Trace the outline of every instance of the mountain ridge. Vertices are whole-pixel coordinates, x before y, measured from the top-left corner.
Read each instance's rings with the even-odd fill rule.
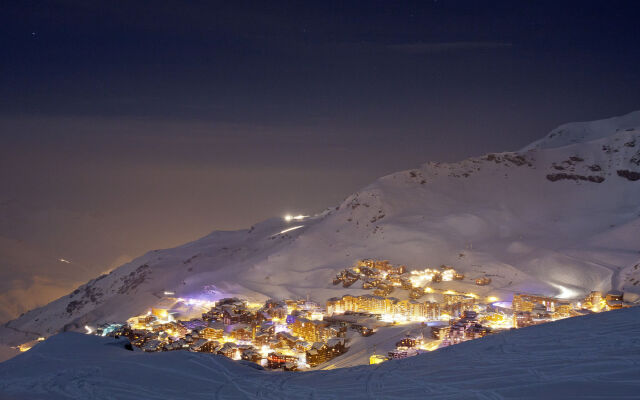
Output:
[[[635,275],[640,241],[640,181],[640,112],[593,122],[565,124],[520,151],[489,154],[452,163],[425,163],[418,168],[389,174],[347,197],[340,205],[313,216],[289,220],[273,218],[239,231],[215,231],[200,239],[172,249],[154,250],[78,288],[74,292],[5,324],[0,333],[0,342],[16,345],[37,334],[44,337],[63,330],[82,330],[84,325],[121,320],[146,310],[161,299],[165,290],[180,296],[216,298],[235,295],[261,301],[269,297],[312,297],[318,301],[347,293],[365,293],[362,289],[335,287],[330,283],[336,272],[361,258],[382,258],[414,268],[451,264],[471,278],[492,276],[491,286],[476,288],[471,281],[458,284],[460,290],[475,290],[507,299],[514,291],[526,291],[562,297],[578,297],[591,290],[625,289],[632,301],[640,291]]]

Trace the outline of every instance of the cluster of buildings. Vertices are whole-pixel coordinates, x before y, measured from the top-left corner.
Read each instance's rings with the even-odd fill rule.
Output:
[[[431,329],[435,337],[437,331],[437,334],[443,341],[441,345],[442,347],[459,343],[483,337],[491,333],[492,329],[481,324],[478,319],[478,314],[476,311],[466,310],[459,319],[451,321],[448,327],[437,329]]]
[[[596,312],[607,310],[613,310],[632,306],[632,304],[624,301],[623,296],[624,296],[623,292],[615,290],[609,291],[604,297],[600,291],[592,291],[584,300],[582,304],[583,308]]]
[[[401,300],[394,297],[385,297],[367,294],[358,296],[348,295],[329,299],[326,304],[327,315],[331,315],[355,312],[374,314],[379,316],[382,321],[391,322],[418,321],[416,322],[434,321],[442,319],[449,319],[461,316],[466,310],[474,310],[485,309],[476,296],[471,294],[462,294],[451,291],[447,291],[441,294],[442,301],[438,302],[432,301],[419,301],[412,299]]]
[[[258,363],[268,368],[280,368],[291,370],[311,367],[329,360],[347,351],[346,332],[350,329],[363,333],[359,325],[352,326],[350,320],[340,318],[324,320],[324,313],[316,303],[304,300],[270,300],[258,308],[249,307],[246,301],[236,298],[226,298],[219,301],[199,318],[182,321],[173,319],[170,310],[155,308],[145,315],[130,318],[126,323],[108,331],[108,336],[127,336],[133,345],[149,352],[158,351],[186,350],[219,354],[235,360],[245,360]]]
[[[367,294],[359,296],[345,295],[339,298],[332,298],[327,301],[326,308],[328,315],[338,314],[342,314],[346,312],[363,312],[372,314],[381,315],[383,319],[391,321],[419,321],[434,320],[440,318],[441,305],[437,303],[428,301],[420,302],[412,299],[406,300],[402,300],[392,297],[385,297]]]
[[[579,302],[523,293],[514,293],[511,308],[501,307],[496,298],[489,297],[483,302],[475,294],[465,294],[443,289],[435,291],[426,286],[429,282],[434,283],[465,279],[464,275],[447,266],[419,271],[408,271],[404,265],[394,266],[387,261],[363,260],[337,274],[334,283],[349,287],[361,280],[363,289],[374,289],[374,294],[346,295],[329,299],[325,308],[309,300],[269,300],[262,304],[251,304],[239,298],[227,298],[208,304],[199,319],[175,320],[170,308],[154,308],[145,315],[130,318],[126,324],[114,324],[98,329],[98,334],[129,337],[132,345],[147,351],[186,350],[219,354],[237,360],[251,361],[273,369],[297,370],[317,366],[347,351],[349,331],[365,336],[373,334],[377,329],[390,323],[420,322],[423,328],[430,329],[430,338],[423,335],[409,335],[396,344],[396,349],[384,355],[373,354],[369,362],[378,363],[389,359],[404,358],[437,348],[475,339],[503,330],[524,327],[587,313],[605,311],[630,306],[624,301],[622,292],[611,291],[605,295],[595,291]],[[408,291],[403,300],[389,296],[395,287]],[[477,286],[490,283],[490,277],[476,279]],[[431,293],[430,301],[418,300],[427,293]]]
[[[477,312],[468,310],[463,312],[460,318],[447,322],[449,323],[436,324],[430,327],[432,338],[437,341],[429,341],[425,338],[423,333],[415,335],[408,334],[403,339],[396,343],[396,348],[387,353],[387,357],[375,354],[370,357],[370,364],[376,364],[391,359],[397,359],[410,357],[439,348],[486,336],[492,332],[490,328],[482,325],[479,321]]]
[[[377,364],[392,359],[398,359],[410,357],[440,348],[483,337],[491,333],[493,329],[481,324],[477,311],[465,310],[459,318],[450,320],[451,321],[431,324],[430,328],[432,340],[428,340],[421,331],[419,334],[408,334],[402,339],[395,344],[395,349],[387,353],[387,355],[376,354],[372,354],[369,359],[369,364]]]
[[[333,280],[334,286],[342,283],[343,287],[347,288],[351,286],[359,280],[362,280],[362,289],[373,289],[375,295],[385,297],[392,293],[395,287],[411,288],[407,271],[405,265],[393,266],[386,260],[360,260],[352,267],[339,272]]]
[[[555,319],[570,317],[574,309],[573,305],[568,301],[538,295],[515,293],[512,301],[513,319],[513,324],[515,328],[519,328],[551,321]]]
[[[513,297],[512,305],[513,315],[513,327],[519,328],[548,322],[559,319],[583,315],[590,313],[597,312],[608,311],[631,306],[631,304],[624,302],[622,292],[613,290],[603,296],[602,292],[597,291],[593,291],[581,302],[574,302],[537,295],[516,293]]]
[[[374,295],[384,297],[388,296],[397,288],[409,291],[410,298],[417,299],[433,291],[427,284],[456,280],[461,281],[465,279],[465,275],[456,271],[453,267],[442,265],[436,269],[413,270],[409,271],[405,265],[394,266],[387,260],[379,260],[365,259],[357,262],[354,266],[340,271],[333,280],[334,285],[342,284],[346,288],[350,287],[358,281],[362,282],[362,289],[373,290]],[[483,286],[491,283],[491,279],[487,277],[481,277],[475,280],[476,285]]]
[[[427,344],[430,343],[424,336],[422,332],[418,333],[409,333],[403,338],[395,344],[395,349],[389,352],[385,355],[373,353],[369,358],[369,364],[378,364],[391,359],[400,359],[410,357],[421,354],[434,349],[428,347]]]

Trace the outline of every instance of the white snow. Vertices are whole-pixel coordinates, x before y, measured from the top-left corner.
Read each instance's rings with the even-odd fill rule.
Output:
[[[133,352],[124,350],[122,341],[73,333],[58,334],[39,344],[35,348],[0,365],[0,397],[11,399],[202,399],[368,399],[372,398],[443,399],[501,399],[506,398],[529,399],[585,399],[636,399],[640,390],[639,368],[640,364],[640,308],[636,307],[564,320],[494,335],[402,360],[388,361],[379,365],[297,373],[260,371],[219,356],[181,351],[158,353]]]
[[[396,349],[396,343],[402,339],[408,334],[416,335],[423,334],[426,343],[433,341],[430,336],[431,332],[430,327],[422,327],[420,323],[411,323],[385,327],[380,329],[373,335],[364,337],[354,332],[350,332],[349,343],[348,341],[349,349],[346,353],[316,367],[314,369],[329,370],[336,368],[343,368],[369,364],[370,355],[375,354],[386,356],[388,352]]]
[[[637,130],[640,123],[640,111],[636,111],[623,116],[594,121],[580,122],[576,122],[564,124],[553,130],[544,138],[525,147],[522,151],[547,148],[559,147],[601,139],[613,135],[618,132],[629,130]]]
[[[165,292],[174,292],[176,297],[215,299],[231,295],[257,301],[274,298],[310,298],[319,302],[349,293],[365,293],[357,284],[348,289],[331,285],[335,273],[362,258],[379,258],[418,269],[446,264],[465,274],[465,281],[440,283],[440,287],[511,301],[512,293],[519,291],[566,297],[582,296],[592,290],[624,289],[626,300],[634,300],[640,292],[637,269],[640,245],[640,182],[619,176],[617,170],[640,171],[640,111],[624,116],[591,123],[568,124],[520,152],[491,154],[450,164],[428,163],[414,170],[398,172],[379,179],[338,205],[318,215],[269,219],[246,230],[214,233],[174,249],[152,251],[80,287],[76,292],[30,312],[0,328],[0,343],[14,345],[65,330],[84,331],[84,326],[124,320],[133,315],[144,313],[163,298]],[[474,286],[474,278],[491,275],[491,285],[483,287]],[[546,176],[560,173],[581,178],[550,180]],[[589,179],[604,178],[600,184]]]

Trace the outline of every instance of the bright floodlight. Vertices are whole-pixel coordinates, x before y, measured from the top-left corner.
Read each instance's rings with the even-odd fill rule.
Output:
[[[293,220],[300,221],[308,217],[307,215],[297,215],[293,216],[293,215],[288,214],[284,216],[285,221],[289,222]]]

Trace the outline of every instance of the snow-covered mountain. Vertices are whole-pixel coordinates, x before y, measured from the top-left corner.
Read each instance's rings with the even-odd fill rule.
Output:
[[[457,289],[474,291],[508,300],[516,290],[568,298],[581,296],[592,290],[624,289],[626,300],[633,300],[640,289],[640,111],[625,116],[592,122],[566,124],[520,151],[485,155],[450,164],[428,163],[416,169],[395,173],[381,178],[344,200],[340,205],[313,216],[289,220],[274,218],[240,231],[217,232],[177,248],[152,251],[78,288],[72,293],[7,323],[0,333],[0,342],[15,345],[37,337],[107,321],[120,321],[147,310],[169,290],[182,297],[218,297],[236,295],[260,301],[270,297],[310,297],[318,301],[362,289],[331,285],[336,272],[362,258],[378,258],[415,268],[448,264],[465,273],[465,282],[456,282]],[[474,286],[473,279],[489,275],[493,282],[485,287]]]
[[[640,359],[640,307],[626,309],[573,318],[489,336],[402,360],[392,360],[378,365],[309,372],[281,372],[261,371],[217,355],[181,351],[150,353],[126,351],[123,343],[113,339],[72,333],[59,334],[39,344],[35,348],[0,365],[0,397],[11,399],[194,399],[389,399],[396,398],[419,399],[541,399],[637,399],[639,391],[638,366]]]

